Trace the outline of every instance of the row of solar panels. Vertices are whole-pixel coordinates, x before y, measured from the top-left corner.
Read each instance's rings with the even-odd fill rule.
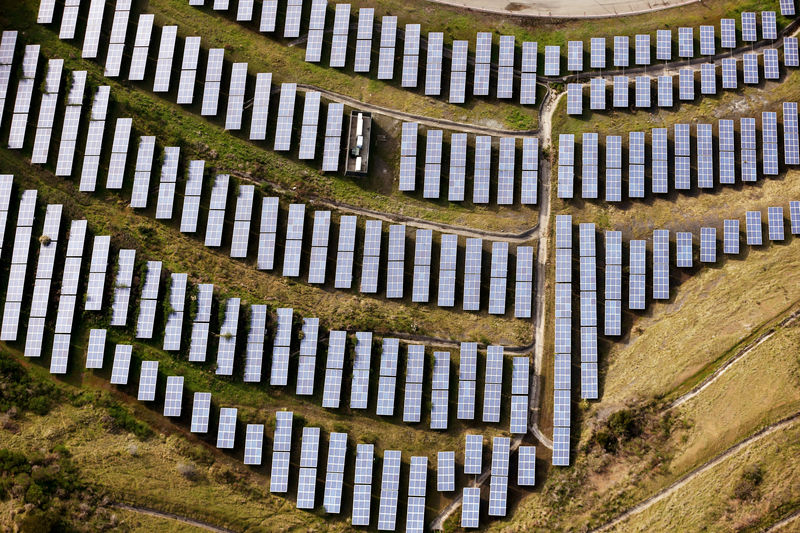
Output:
[[[702,25],[699,29],[699,56],[713,56],[718,53],[717,46],[723,51],[735,49],[739,45],[737,38],[741,39],[743,45],[751,44],[759,41],[756,12],[741,12],[741,23],[738,33],[735,19],[725,18],[720,20],[720,37],[716,36],[716,28],[711,25]],[[631,63],[631,44],[629,36],[615,36],[613,40],[612,61],[611,66],[618,69],[633,66],[644,67],[652,63],[652,47],[650,34],[637,34],[634,38],[634,57]],[[673,40],[673,32],[669,29],[657,30],[655,42],[656,61],[686,60],[696,56],[695,37],[695,29],[690,27],[679,27],[678,32],[677,55],[674,54],[676,46]],[[608,67],[607,60],[608,53],[606,39],[601,37],[591,39],[588,53],[590,69],[604,69]],[[567,71],[571,73],[582,72],[584,68],[584,41],[568,41],[567,46]],[[544,75],[554,77],[561,76],[561,51],[559,46],[546,46]],[[761,16],[761,30],[760,39],[765,40],[778,40],[776,15],[775,11],[762,11]]]
[[[553,432],[553,445],[552,464],[558,466],[568,466],[570,453],[571,401],[571,324],[572,308],[571,285],[572,270],[571,266],[572,248],[572,217],[568,215],[557,215],[555,232],[556,274],[554,316],[555,320],[554,335],[554,379]],[[597,376],[597,361],[596,356],[593,362],[586,362],[594,365],[594,375]]]
[[[712,123],[698,123],[695,128],[695,143],[692,143],[691,125],[682,123],[674,125],[674,135],[670,141],[668,128],[655,128],[650,131],[651,143],[647,150],[646,132],[630,132],[627,148],[627,181],[629,198],[645,198],[646,174],[650,177],[652,194],[667,194],[670,188],[669,179],[670,171],[674,177],[673,188],[677,190],[689,190],[694,184],[700,189],[712,189],[716,182],[727,185],[743,182],[756,182],[759,176],[777,176],[780,172],[778,116],[776,112],[762,112],[760,125],[761,137],[760,148],[757,142],[757,123],[755,117],[740,118],[738,134],[735,121],[727,119],[718,120],[716,142]],[[597,133],[584,133],[581,138],[581,157],[577,157],[574,134],[559,135],[558,182],[558,198],[574,198],[576,176],[581,177],[581,198],[598,198],[599,190],[598,176],[601,164],[599,137]],[[605,152],[605,201],[618,202],[623,200],[623,151],[622,136],[609,135],[602,146]],[[782,163],[784,167],[800,165],[800,145],[798,141],[798,108],[796,102],[785,102],[782,106]]]
[[[633,79],[634,87],[633,107],[647,109],[656,106],[660,108],[671,108],[676,104],[674,92],[674,77],[671,73],[656,77],[656,102],[652,97],[652,87],[654,78],[641,74]],[[777,80],[781,77],[778,49],[768,48],[759,53],[745,53],[742,57],[742,79],[745,85],[758,85],[762,79],[759,66],[759,55],[763,58],[763,80]],[[601,77],[594,77],[589,84],[589,110],[594,111],[607,110],[608,79]],[[678,81],[678,101],[693,101],[696,97],[696,69],[692,67],[679,68]],[[612,77],[612,107],[616,109],[631,107],[631,101],[629,96],[631,80],[628,76],[618,75]],[[717,95],[718,79],[717,66],[711,62],[700,65],[700,95]],[[568,83],[567,88],[567,115],[582,115],[584,111],[584,83]],[[736,58],[723,58],[721,62],[721,89],[737,89],[740,77]],[[784,40],[783,61],[785,67],[800,67],[798,56],[798,38],[787,36]]]
[[[580,224],[581,241],[580,262],[580,318],[581,364],[597,362],[597,335],[589,329],[598,324],[597,311],[597,263],[593,248],[583,246],[595,233],[591,224]],[[623,295],[623,240],[621,231],[606,231],[604,238],[604,303],[602,307],[605,336],[618,336],[622,334],[621,321]],[[719,250],[716,227],[702,227],[700,231],[699,251],[695,250],[692,232],[677,232],[674,241],[675,263],[678,268],[694,268],[696,259],[701,264],[715,264]],[[646,310],[647,240],[630,240],[628,244],[628,279],[627,306],[629,310]],[[652,247],[652,281],[653,299],[669,300],[670,236],[668,230],[654,230]],[[567,252],[560,256],[557,248],[556,267],[556,303],[566,309],[571,297],[572,257]],[[725,219],[722,230],[722,252],[726,255],[739,255],[741,242],[740,219]],[[779,206],[767,208],[767,239],[772,242],[781,242],[785,240],[786,223],[784,209]],[[762,211],[747,211],[745,218],[745,243],[750,246],[760,246],[764,243]],[[791,235],[800,235],[800,201],[791,201],[789,205],[789,231]],[[566,329],[563,335],[557,337],[556,352],[570,350],[571,336]],[[557,320],[571,321],[571,314],[566,314]]]
[[[493,164],[491,136],[477,135],[471,145],[473,153],[472,176],[472,202],[476,204],[489,204],[493,167],[495,167],[497,184],[496,201],[497,205],[512,205],[518,200],[522,205],[535,205],[537,201],[537,190],[539,163],[538,139],[534,137],[523,137],[522,143],[519,185],[515,185],[517,173],[517,145],[515,137],[501,137],[497,145],[497,163]],[[442,130],[427,129],[424,157],[420,157],[420,164],[424,159],[424,165],[418,165],[419,142],[418,137],[419,124],[415,122],[406,122],[402,125],[398,187],[401,192],[414,192],[417,187],[417,166],[423,169],[423,197],[427,199],[439,199],[442,187],[444,138]],[[452,133],[450,137],[450,155],[447,188],[448,201],[464,201],[466,186],[468,139],[467,133]],[[519,194],[514,195],[518,186]]]
[[[343,498],[344,471],[348,455],[346,433],[330,433],[325,477],[318,475],[320,428],[303,427],[300,454],[295,453],[295,464],[299,466],[296,482],[296,506],[300,509],[314,509],[318,502],[316,491],[319,479],[324,479],[323,510],[330,514],[340,514]],[[278,411],[276,415],[270,471],[270,493],[289,493],[293,434],[293,412]],[[370,526],[374,450],[372,444],[358,444],[356,448],[352,504],[352,525]],[[488,516],[506,516],[507,490],[510,474],[511,440],[507,437],[495,437],[493,441]],[[395,530],[401,461],[401,451],[385,450],[383,459],[378,526],[379,530]],[[423,456],[411,457],[408,484],[410,497],[406,522],[407,530],[420,531],[424,529],[424,502],[427,486],[428,457]],[[183,376],[166,376],[163,397],[163,413],[165,417],[180,418],[184,412],[184,380]],[[156,402],[159,389],[159,361],[143,360],[140,366],[137,397],[140,402]],[[247,424],[242,455],[244,464],[258,466],[263,465],[264,424]],[[216,446],[221,449],[234,449],[236,444],[238,409],[222,406],[219,410]],[[190,432],[207,434],[213,418],[211,410],[211,393],[195,392],[192,401]],[[437,492],[449,493],[456,490],[456,463],[454,450],[437,453]],[[479,476],[483,467],[483,435],[470,434],[465,437],[463,474]],[[116,344],[110,382],[119,386],[128,385],[132,354],[132,345]],[[535,485],[535,447],[521,446],[518,451],[517,472],[517,486],[526,487]],[[480,488],[463,491],[462,527],[479,527]],[[93,330],[88,345],[87,361],[102,361],[105,348],[104,330]]]
[[[324,137],[321,158],[322,171],[337,171],[340,163],[344,105],[339,103],[328,103],[324,131],[319,131],[321,100],[319,92],[309,92],[305,95],[297,153],[300,160],[319,160],[318,141]],[[46,163],[49,155],[53,124],[59,107],[59,97],[63,68],[63,59],[51,59],[48,64],[32,150],[34,163]],[[9,148],[21,149],[25,146],[27,126],[33,119],[29,112],[34,91],[39,52],[39,45],[27,45],[25,49],[9,136]],[[82,119],[86,72],[73,72],[66,105],[63,110],[63,125],[56,175],[69,175]],[[110,88],[102,85],[94,95],[88,123],[87,138],[84,154],[91,161],[90,169],[82,170],[81,191],[93,191],[96,185],[97,171],[105,137],[105,125],[110,97]],[[281,84],[274,136],[273,150],[285,152],[293,150],[293,128],[297,85]],[[259,73],[256,78],[251,106],[249,139],[265,140],[267,136],[272,74]],[[247,63],[233,63],[225,123],[227,130],[240,130],[243,126],[247,79]],[[219,105],[223,49],[211,49],[201,114],[205,116],[216,116]],[[124,170],[132,123],[130,118],[118,119],[113,144],[109,184],[110,188],[119,188]],[[0,121],[10,81],[14,78],[12,68],[17,31],[5,31],[0,46],[5,63],[0,64],[0,69],[8,71],[9,76],[0,78]],[[194,79],[200,38],[193,53],[187,47],[186,54],[194,53],[194,66],[188,69],[185,59],[178,91],[178,104],[192,104],[195,84]],[[170,69],[165,69],[156,79],[156,83],[168,88]],[[143,167],[152,163],[152,150],[141,155]],[[211,73],[212,55],[215,73]]]
[[[443,58],[443,33],[431,31],[421,44],[421,25],[407,23],[403,36],[402,87],[417,88],[420,48],[427,50],[425,78],[425,95],[440,96]],[[497,69],[497,98],[512,98],[515,60],[515,37],[510,35],[500,36],[497,66],[492,66],[492,33],[478,32],[475,43],[473,95],[488,95],[491,70]],[[699,28],[699,56],[715,56],[719,47],[722,51],[734,49],[740,44],[754,43],[759,40],[757,12],[742,12],[738,31],[735,18],[721,19],[719,38],[713,25],[704,25]],[[666,29],[656,31],[655,48],[656,61],[672,61],[674,51],[678,59],[694,58],[696,54],[694,27],[680,27],[678,31],[678,43],[674,43],[672,30]],[[631,64],[631,39],[627,36],[614,36],[612,55],[614,68],[651,65],[651,34],[639,34],[634,37],[634,58]],[[384,15],[380,23],[380,39],[377,79],[393,79],[397,38],[397,17]],[[362,7],[359,11],[353,68],[355,72],[369,72],[374,21],[374,9]],[[336,4],[334,14],[329,66],[337,68],[345,67],[351,8],[349,4]],[[454,40],[449,54],[451,61],[449,102],[464,103],[469,41]],[[325,0],[314,0],[311,6],[308,28],[306,61],[321,62],[327,7]],[[538,42],[522,42],[520,103],[534,104]],[[588,55],[590,69],[606,69],[608,51],[605,37],[591,38]],[[566,70],[572,73],[584,71],[584,41],[569,41],[567,45]],[[561,75],[561,46],[545,46],[544,76],[557,77]],[[764,11],[760,13],[761,23],[760,38],[764,40],[778,39],[776,11]],[[283,37],[298,37],[301,24],[302,5],[293,9],[287,8]],[[267,33],[275,32],[277,0],[264,2],[259,31]],[[249,22],[253,20],[252,0],[242,0],[236,14],[236,21]],[[781,6],[783,16],[794,15],[794,6]],[[228,2],[223,2],[216,10],[229,10]]]

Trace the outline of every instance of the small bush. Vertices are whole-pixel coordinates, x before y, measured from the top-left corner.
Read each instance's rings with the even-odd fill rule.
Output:
[[[734,487],[733,492],[734,498],[741,501],[757,501],[760,497],[759,486],[763,480],[763,472],[759,464],[747,465],[743,471],[740,479]]]
[[[177,471],[185,478],[190,481],[193,481],[197,479],[198,475],[195,465],[188,463],[178,463],[177,467]]]
[[[132,433],[141,440],[146,440],[151,437],[153,433],[151,428],[146,424],[139,421],[124,407],[118,405],[108,406],[108,412],[116,426],[121,429]]]
[[[618,440],[614,434],[607,430],[601,429],[595,434],[594,439],[597,444],[604,450],[609,453],[615,453],[617,449]]]
[[[612,431],[619,437],[627,439],[635,437],[640,434],[640,430],[637,418],[631,410],[623,409],[612,414],[608,420],[608,428]]]

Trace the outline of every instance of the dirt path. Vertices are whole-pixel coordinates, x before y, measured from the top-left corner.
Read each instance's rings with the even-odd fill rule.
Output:
[[[676,408],[696,396],[722,376],[736,362],[754,350],[773,336],[782,328],[796,321],[800,316],[800,308],[787,317],[741,349],[732,357],[727,360],[723,365],[688,392],[676,399],[668,408],[668,410]]]
[[[782,528],[791,524],[800,517],[800,508],[786,517],[765,529],[764,532],[765,533],[779,532]]]
[[[211,524],[175,514],[161,511],[150,508],[119,503],[114,503],[112,507],[147,515],[171,520],[190,525],[201,529],[218,533],[234,533],[232,530],[216,526]]]
[[[614,519],[595,529],[591,532],[608,531],[630,517],[640,513],[664,499],[672,495],[698,476],[716,466],[739,451],[775,432],[793,425],[800,419],[800,411],[764,428],[742,441],[732,446],[725,451],[696,469],[686,474],[671,485],[665,488],[626,511]]]
[[[582,18],[606,18],[616,16],[641,14],[694,3],[699,0],[606,0],[602,1],[594,0],[526,0],[509,2],[508,0],[428,0],[435,3],[464,8],[475,11],[518,17]]]

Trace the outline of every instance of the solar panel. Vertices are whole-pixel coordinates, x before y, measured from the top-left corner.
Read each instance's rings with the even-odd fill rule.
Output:
[[[777,39],[776,11],[761,11],[761,21],[762,39],[766,39],[773,40]]]
[[[86,364],[86,368],[98,369],[102,368],[103,360],[105,351],[106,335],[106,329],[91,329],[87,346]]]
[[[784,65],[787,67],[796,67],[800,66],[800,58],[798,52],[798,37],[787,37],[789,36],[783,38],[783,45]]]
[[[627,76],[615,76],[613,80],[613,107],[628,107],[629,103],[628,92],[629,94],[629,80]]]
[[[578,115],[582,114],[582,85],[577,83],[571,83],[567,85],[567,114],[572,115]]]
[[[190,431],[193,433],[205,433],[208,431],[209,415],[211,400],[211,393],[195,392],[193,398],[193,405]]]
[[[614,67],[629,67],[629,36],[614,36]]]
[[[276,411],[276,418],[273,442],[273,451],[280,452],[287,452],[291,451],[292,422],[293,422],[293,412],[289,411]]]
[[[283,38],[295,38],[299,37],[302,12],[302,0],[291,0],[287,2],[285,17],[284,30]]]
[[[794,0],[780,0],[780,8],[782,16],[790,16],[795,15],[795,11]]]
[[[297,85],[294,83],[282,83],[281,88],[274,145],[274,150],[279,151],[286,151],[290,150],[291,144],[291,136]]]
[[[570,429],[569,427],[554,427],[553,432],[553,449],[552,464],[556,466],[569,466],[569,451]]]
[[[590,83],[590,110],[606,110],[606,79],[597,77],[599,78],[593,78]]]
[[[115,354],[110,381],[111,384],[126,385],[127,383],[132,349],[132,345],[127,345],[117,344],[115,348]]]
[[[715,65],[710,63],[701,65],[701,94],[710,95],[716,94],[716,74]]]
[[[708,25],[701,25],[699,30],[700,34],[700,55],[715,55],[715,30],[714,26]]]
[[[331,49],[329,67],[342,68],[345,66],[350,26],[350,12],[351,8],[350,4],[337,4],[335,8],[333,34],[331,42]]]
[[[535,470],[536,450],[536,446],[520,446],[518,449],[518,469],[517,486],[535,486]]]
[[[492,256],[489,307],[489,314],[505,314],[506,283],[508,256],[508,242],[494,242],[492,245]]]
[[[583,71],[583,41],[568,41],[568,63],[567,70],[574,72]]]
[[[482,240],[478,238],[469,238],[466,240],[464,285],[463,306],[464,310],[476,311],[480,309],[480,279],[482,252]]]
[[[544,76],[560,76],[560,46],[545,46],[545,67]]]
[[[140,372],[138,395],[138,401],[153,401],[155,398],[155,391],[158,372],[158,361],[142,361]]]
[[[464,487],[462,495],[462,503],[461,520],[460,524],[462,528],[479,528],[480,508],[480,487]]]
[[[379,54],[379,61],[377,79],[393,79],[394,57],[396,40],[397,20],[397,16],[383,16],[381,22],[381,30]]]
[[[310,62],[320,62],[321,58],[326,13],[327,9],[327,0],[312,0],[309,22],[309,29],[307,37],[307,44],[305,57],[305,61]]]
[[[126,250],[124,249],[119,251],[119,262],[117,266],[117,277],[114,281],[114,301],[111,314],[111,326],[125,326],[128,321],[128,305],[130,301],[131,293],[131,284],[133,281],[134,262],[136,258],[136,250]]]
[[[747,244],[753,246],[757,246],[762,244],[761,213],[760,211],[746,211],[746,234]]]
[[[324,493],[323,507],[327,513],[336,514],[340,513],[342,485],[345,462],[347,441],[347,434],[343,433],[331,432],[329,439],[326,479]]]
[[[636,107],[645,108],[649,108],[651,105],[651,89],[650,78],[646,76],[636,76]]]
[[[162,30],[153,88],[153,92],[167,92],[169,87],[174,50],[177,34],[177,26],[164,26]]]
[[[720,22],[721,35],[720,42],[721,47],[728,49],[736,48],[736,34],[735,19],[723,18]]]
[[[733,219],[724,219],[723,248],[723,252],[726,254],[739,254],[739,243],[740,239],[739,228],[739,220]]]
[[[431,32],[428,37],[427,48],[426,74],[425,77],[425,95],[432,96],[440,95],[441,89],[442,59],[443,53],[443,34],[438,32]],[[458,60],[458,56],[459,52],[453,55],[454,60]]]
[[[784,232],[783,209],[782,207],[768,207],[768,236],[770,241],[784,241]]]
[[[692,232],[677,232],[676,237],[676,263],[679,268],[692,268]]]
[[[131,3],[126,0],[119,0],[116,4],[114,12],[114,19],[111,24],[111,34],[109,38],[108,50],[106,54],[106,62],[104,76],[109,77],[115,77],[119,76],[120,69],[122,62],[122,55],[125,48],[125,41],[128,30],[128,20],[130,17],[130,11]]]
[[[672,34],[671,30],[657,30],[656,37],[656,58],[660,61],[670,61],[672,58]]]
[[[590,45],[590,67],[593,69],[602,69],[606,67],[606,42],[605,38],[595,38],[591,38]]]
[[[359,11],[354,68],[354,72],[369,72],[370,68],[371,42],[373,26],[374,12],[374,8],[360,8]]]
[[[745,53],[743,56],[744,84],[759,84],[758,61],[758,54],[754,53]]]
[[[636,65],[649,65],[651,61],[650,56],[650,35],[646,34],[637,34],[635,37],[635,61]]]
[[[489,188],[491,161],[491,137],[487,136],[475,136],[475,155],[473,177],[473,203],[486,204],[489,200]]]

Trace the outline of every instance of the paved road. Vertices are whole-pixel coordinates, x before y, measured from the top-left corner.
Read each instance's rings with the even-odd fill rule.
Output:
[[[614,16],[639,14],[694,3],[699,0],[429,0],[433,2],[477,11],[527,17],[576,18],[605,18]]]

